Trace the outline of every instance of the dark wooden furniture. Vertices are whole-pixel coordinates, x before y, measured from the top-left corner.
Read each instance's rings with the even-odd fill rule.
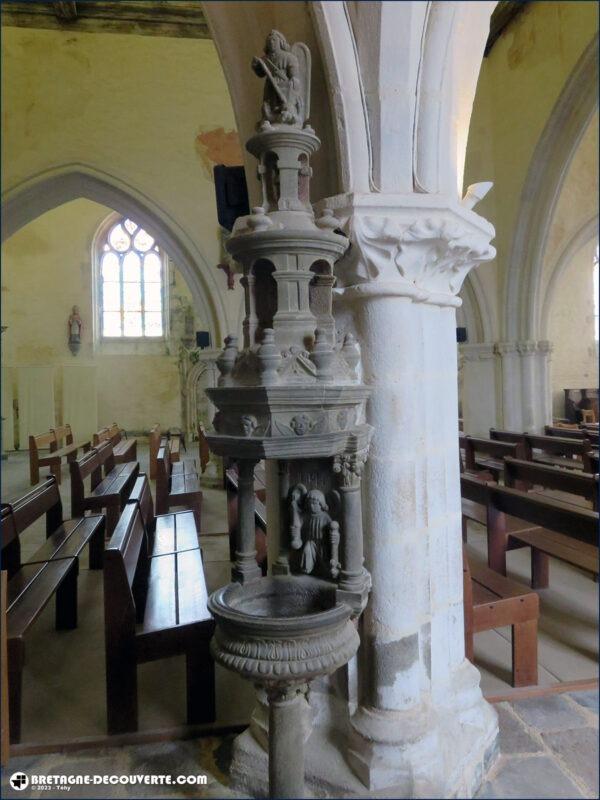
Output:
[[[56,596],[55,624],[57,629],[71,629],[77,627],[77,592],[78,558],[86,544],[90,544],[90,568],[101,568],[104,542],[104,517],[99,516],[63,521],[60,497],[55,479],[51,477],[45,483],[14,503],[3,505],[1,513],[2,555],[9,576],[6,621],[8,652],[10,737],[12,743],[20,742],[21,726],[22,673],[25,662],[25,635],[55,594]],[[44,513],[46,517],[47,541],[33,556],[21,562],[20,534]]]
[[[544,428],[544,434],[547,436],[557,436],[563,438],[570,438],[580,440],[590,439],[589,432],[574,425],[546,425]]]
[[[539,435],[500,430],[490,429],[490,438],[499,441],[521,444],[523,449],[520,457],[526,459],[572,469],[583,469],[583,456],[590,448],[590,443],[584,440],[580,441],[572,438],[550,435]]]
[[[539,600],[537,594],[481,564],[471,563],[463,549],[463,577],[465,632],[465,654],[470,661],[474,662],[473,647],[473,637],[475,633],[510,625],[512,630],[512,686],[517,687],[535,685],[538,681],[537,648],[537,632],[539,613]]]
[[[172,469],[170,454],[168,447],[161,446],[158,452],[157,459],[156,498],[156,510],[159,515],[169,512],[171,508],[180,507],[188,508],[193,511],[196,522],[198,533],[201,527],[201,516],[202,494],[198,477],[195,472],[177,472]]]
[[[196,466],[193,461],[187,462],[181,459],[181,449],[185,449],[185,445],[184,438],[182,433],[170,432],[162,435],[160,425],[156,424],[150,431],[149,438],[150,480],[157,480],[157,463],[158,453],[160,448],[166,448],[169,452],[172,474],[197,474]]]
[[[598,575],[598,513],[572,504],[506,487],[484,483],[464,474],[461,478],[461,493],[464,498],[486,509],[488,549],[488,566],[503,575],[506,575],[506,550],[531,546],[532,588],[543,588],[548,585],[548,556],[554,557]],[[506,518],[508,514],[532,525],[530,529],[510,530]]]
[[[39,471],[41,466],[50,466],[50,472],[56,477],[57,482],[61,484],[61,464],[63,460],[70,462],[77,458],[78,449],[87,452],[90,448],[90,442],[86,441],[75,443],[73,437],[70,425],[65,425],[51,430],[47,433],[39,435],[29,435],[30,485],[38,484],[40,479]],[[40,455],[40,449],[49,448],[49,453],[45,455]],[[60,446],[64,440],[64,446]]]
[[[211,454],[204,428],[201,424],[198,424],[198,435],[199,457],[199,462],[202,475],[203,474],[210,461]]]
[[[565,401],[565,416],[569,421],[574,423],[584,421],[584,412],[586,417],[594,417],[588,421],[597,422],[599,418],[598,388],[584,388],[576,389],[564,389]]]
[[[0,619],[4,622],[0,627],[0,684],[1,688],[0,703],[0,766],[4,767],[8,764],[10,744],[9,717],[8,661],[7,633],[5,621],[7,617],[7,572],[3,569],[0,573]]]
[[[100,511],[105,508],[107,521],[107,537],[112,534],[139,472],[138,461],[115,465],[112,446],[107,440],[85,454],[81,459],[71,462],[71,505],[73,516],[84,516],[86,511]],[[90,475],[90,489],[86,490],[85,481]],[[101,473],[104,467],[104,477]]]
[[[461,442],[464,448],[465,458],[465,472],[473,472],[484,471],[490,473],[497,481],[502,474],[504,467],[504,458],[510,456],[518,458],[523,455],[523,446],[522,442],[510,443],[489,439],[467,436],[461,437]]]
[[[117,423],[113,423],[111,426],[103,428],[93,435],[93,444],[96,448],[101,442],[110,441],[113,447],[113,451],[114,459],[116,464],[126,463],[137,460],[137,440],[134,438],[128,439],[125,434],[124,430],[119,427]]]
[[[127,503],[139,503],[140,511],[149,541],[149,551],[152,556],[175,552],[181,552],[199,547],[199,534],[197,530],[193,512],[189,511],[183,511],[155,516],[149,482],[146,475],[139,474]]]
[[[561,495],[557,499],[575,503],[577,505],[587,505],[594,510],[598,510],[598,490],[599,486],[598,475],[577,471],[529,461],[510,458],[506,458],[504,468],[504,485],[511,488],[519,488],[526,491],[542,491],[547,490],[560,492],[572,496],[566,498]]]
[[[137,664],[181,654],[186,655],[187,687],[187,721],[191,724],[215,721],[214,665],[209,650],[214,623],[207,609],[207,595],[200,548],[148,557],[145,529],[138,504],[130,502],[125,509],[105,553],[104,586],[107,708],[108,730],[110,734],[138,730]]]
[[[105,521],[103,515],[96,515],[64,520],[62,502],[55,477],[51,476],[45,482],[13,502],[2,504],[2,520],[9,514],[16,536],[9,542],[2,538],[2,561],[10,579],[24,563],[36,563],[74,557],[78,558],[85,547],[89,544],[89,569],[102,569],[103,564]],[[33,523],[44,515],[46,524],[46,542],[34,554],[23,561],[21,554],[21,536]]]

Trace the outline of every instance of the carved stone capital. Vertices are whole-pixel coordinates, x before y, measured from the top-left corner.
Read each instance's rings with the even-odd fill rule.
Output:
[[[520,342],[517,342],[516,345],[517,352],[522,356],[527,355],[533,355],[537,350],[537,342],[533,341],[524,341]]]
[[[418,302],[458,306],[461,302],[457,295],[468,272],[480,263],[494,258],[496,250],[489,242],[494,235],[493,226],[469,209],[448,198],[430,195],[386,196],[382,195],[352,196],[344,195],[323,201],[337,216],[353,245],[336,268],[339,284],[348,296],[391,295],[407,296]]]
[[[364,465],[367,459],[367,450],[354,453],[337,455],[334,459],[333,466],[334,473],[338,474],[340,482],[342,488],[359,488]]]
[[[480,361],[492,359],[496,353],[495,346],[491,343],[478,343],[476,344],[469,344],[461,345],[459,348],[460,355],[464,361]]]
[[[494,346],[495,352],[502,357],[513,356],[517,355],[517,346],[515,342],[496,342]]]
[[[546,340],[541,340],[537,342],[538,350],[541,354],[545,354],[549,355],[553,352],[554,346],[553,342]]]

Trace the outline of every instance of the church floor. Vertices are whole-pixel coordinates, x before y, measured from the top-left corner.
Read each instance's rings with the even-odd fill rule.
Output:
[[[485,798],[598,798],[598,691],[552,695],[496,705],[500,722],[499,757],[476,797]],[[145,775],[206,776],[206,785],[178,787],[134,786],[75,786],[68,792],[58,789],[44,791],[42,797],[103,798],[181,798],[191,797],[224,798],[239,797],[228,786],[227,772],[232,736],[206,738],[187,741],[78,751],[69,753],[14,758],[2,775],[1,797],[37,798],[41,792],[29,789],[17,793],[9,784],[10,776],[22,771],[28,776]]]
[[[79,581],[79,627],[73,631],[54,631],[52,603],[29,633],[23,688],[23,745],[55,746],[77,739],[97,739],[105,736],[104,662],[102,576],[87,569],[87,556],[83,556]],[[497,705],[500,714],[503,754],[487,784],[482,789],[480,797],[592,797],[596,778],[589,773],[597,763],[597,694],[582,693],[531,699]],[[43,774],[127,774],[131,773],[208,774],[208,786],[164,787],[117,786],[77,787],[68,793],[73,797],[228,797],[224,767],[231,737],[212,737],[194,740],[12,758],[8,774],[21,770]],[[552,560],[550,587],[540,592],[541,612],[539,635],[539,680],[542,685],[597,677],[598,585],[581,572]],[[140,732],[174,729],[185,721],[184,659],[174,658],[139,666]],[[209,591],[227,582],[229,574],[228,545],[224,491],[204,487],[202,534],[206,575]],[[510,629],[476,634],[475,653],[482,676],[482,688],[487,695],[503,693],[510,688]],[[253,692],[250,684],[217,667],[217,727],[247,724],[253,703]],[[2,499],[11,499],[29,490],[27,453],[20,452],[2,462]],[[526,550],[509,553],[509,575],[526,583],[529,559]],[[23,556],[34,551],[44,540],[44,525],[39,523],[23,536]],[[485,536],[475,525],[468,531],[471,556],[485,558]],[[68,472],[64,470],[61,491],[66,518],[71,510]],[[148,472],[148,446],[138,442],[140,470]],[[2,796],[27,796],[25,792],[16,793],[2,785]],[[595,704],[595,713],[587,706]]]

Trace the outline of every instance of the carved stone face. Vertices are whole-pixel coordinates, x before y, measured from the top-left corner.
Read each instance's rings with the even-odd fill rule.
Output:
[[[306,504],[311,515],[320,516],[322,512],[327,510],[327,505],[323,493],[319,490],[314,489],[308,492],[306,499]]]
[[[302,436],[309,432],[311,427],[311,420],[309,416],[305,414],[301,414],[291,419],[290,426],[297,436]]]
[[[257,421],[255,417],[251,415],[245,415],[241,417],[241,424],[243,433],[246,437],[250,437],[253,433],[257,426]]]

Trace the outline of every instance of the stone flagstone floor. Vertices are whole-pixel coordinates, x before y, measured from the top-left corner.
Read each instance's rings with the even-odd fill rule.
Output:
[[[2,775],[1,794],[3,798],[19,797],[23,799],[44,797],[99,798],[183,798],[191,797],[226,798],[238,797],[228,786],[227,773],[232,736],[209,737],[192,741],[163,743],[14,758]],[[478,794],[477,798],[598,798],[598,690],[549,695],[496,705],[500,723],[499,757]],[[32,792],[28,789],[17,792],[10,787],[9,777],[20,770],[26,774],[61,775],[145,774],[150,775],[207,775],[207,786],[135,787],[120,785],[103,787],[77,786],[68,793],[62,790]]]

